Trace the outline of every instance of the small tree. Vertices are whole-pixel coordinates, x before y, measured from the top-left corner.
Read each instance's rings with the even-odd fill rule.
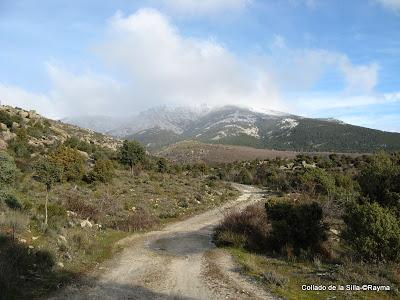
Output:
[[[123,164],[129,166],[132,174],[133,174],[133,168],[140,163],[144,163],[146,153],[144,147],[137,141],[129,141],[125,140],[119,150],[118,155],[119,161]]]
[[[62,177],[62,170],[59,165],[58,165],[51,160],[47,158],[42,158],[35,166],[35,179],[40,182],[44,184],[46,188],[45,211],[45,225],[49,224],[48,223],[48,204],[49,194],[54,184],[60,181]]]
[[[12,156],[10,156],[7,152],[3,151],[0,151],[0,187],[4,187],[6,185],[10,185],[14,183],[16,174],[17,172],[17,167]]]
[[[168,168],[166,159],[162,158],[159,158],[157,162],[157,171],[161,173],[165,173],[166,172]]]

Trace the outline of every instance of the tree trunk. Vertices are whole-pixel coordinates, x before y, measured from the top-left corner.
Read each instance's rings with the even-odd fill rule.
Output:
[[[47,189],[46,194],[45,209],[45,224],[47,227],[48,221],[48,204],[49,192]]]

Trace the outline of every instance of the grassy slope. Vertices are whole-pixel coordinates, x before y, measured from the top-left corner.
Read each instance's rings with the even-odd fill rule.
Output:
[[[395,289],[394,284],[387,279],[396,275],[395,266],[391,269],[386,266],[370,268],[350,263],[342,266],[336,265],[327,265],[319,263],[302,262],[290,261],[282,259],[273,258],[248,252],[242,249],[228,249],[235,259],[243,268],[244,273],[253,277],[274,294],[287,299],[305,300],[312,299],[384,299],[398,299],[398,295],[388,292],[371,292],[357,291],[351,292],[347,291],[343,292],[319,291],[302,291],[301,287],[303,284],[310,285],[327,285],[364,284],[377,283],[390,286]]]
[[[16,236],[19,240],[18,247],[33,248],[26,251],[48,251],[54,259],[55,266],[33,276],[41,278],[33,287],[23,280],[14,284],[24,287],[24,293],[15,298],[27,298],[43,295],[66,283],[83,275],[103,261],[109,258],[117,249],[113,248],[117,241],[134,231],[144,231],[160,227],[165,223],[181,219],[219,205],[238,194],[231,187],[221,182],[211,182],[204,177],[197,178],[183,174],[177,175],[152,172],[143,172],[139,175],[132,177],[128,171],[119,171],[111,184],[100,184],[94,185],[65,183],[57,186],[51,194],[49,212],[49,227],[45,231],[42,224],[43,215],[44,189],[27,175],[18,188],[20,199],[24,206],[23,210],[16,215],[15,222],[19,223],[17,227]],[[103,229],[89,228],[81,228],[80,222],[88,218],[94,224],[101,224]],[[0,231],[7,232],[7,224],[3,222],[0,227]],[[68,216],[66,210],[73,210],[78,216]],[[21,269],[29,269],[30,266],[21,266]],[[6,215],[12,212],[6,210]],[[75,199],[71,204],[70,199]]]

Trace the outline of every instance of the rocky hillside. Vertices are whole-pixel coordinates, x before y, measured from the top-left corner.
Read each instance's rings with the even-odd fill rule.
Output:
[[[105,135],[97,133],[88,129],[83,129],[74,125],[70,125],[57,121],[47,119],[33,111],[29,111],[19,108],[15,108],[8,106],[0,106],[0,149],[6,149],[9,144],[15,142],[18,136],[23,136],[27,138],[29,146],[38,150],[45,149],[54,145],[60,144],[72,137],[84,142],[94,145],[99,145],[115,150],[120,143],[120,141]]]
[[[268,111],[264,112],[256,112],[249,109],[232,106],[227,106],[214,109],[200,108],[195,109],[187,108],[161,108],[148,110],[132,118],[124,125],[106,132],[111,135],[122,138],[137,139],[146,145],[150,149],[157,149],[183,140],[194,140],[206,143],[245,146],[256,148],[296,151],[327,152],[373,152],[381,149],[391,151],[400,150],[400,134],[382,131],[351,125],[332,119],[315,119]]]

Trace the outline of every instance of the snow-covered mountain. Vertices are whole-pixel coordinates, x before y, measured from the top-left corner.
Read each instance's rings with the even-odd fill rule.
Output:
[[[379,149],[394,150],[400,149],[400,134],[386,132],[350,125],[334,119],[312,119],[280,112],[265,110],[261,111],[235,106],[225,106],[211,109],[204,106],[199,107],[180,107],[176,108],[160,107],[147,110],[124,120],[120,120],[101,118],[97,119],[92,117],[87,119],[66,119],[70,123],[106,133],[119,138],[137,139],[149,147],[155,149],[183,140],[195,140],[206,143],[224,144],[250,146],[256,148],[264,148],[284,150],[311,151],[332,151],[365,152],[375,151]]]

